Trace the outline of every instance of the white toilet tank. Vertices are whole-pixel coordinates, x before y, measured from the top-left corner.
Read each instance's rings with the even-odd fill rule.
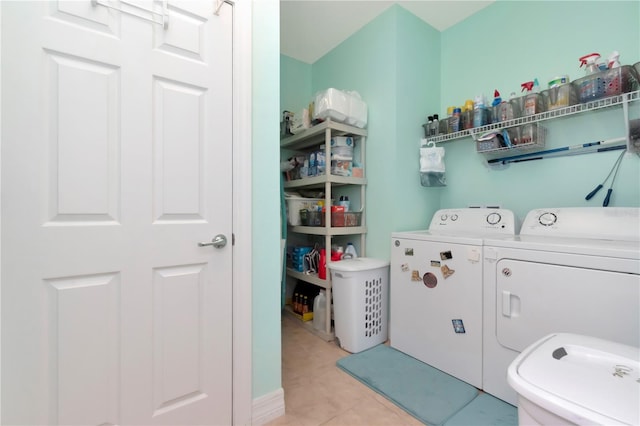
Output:
[[[528,347],[508,367],[508,383],[518,394],[518,413],[520,425],[564,424],[569,425],[640,425],[640,349],[635,347],[587,336],[565,333],[556,333],[546,336]]]

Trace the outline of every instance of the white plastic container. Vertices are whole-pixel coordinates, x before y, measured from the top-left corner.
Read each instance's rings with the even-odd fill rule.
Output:
[[[323,120],[328,119],[332,119],[339,122],[344,122],[349,114],[349,99],[346,93],[333,88],[330,88],[318,93],[315,98],[314,105],[314,118]]]
[[[317,93],[314,99],[314,111],[313,118],[322,120],[329,119],[339,122],[343,122],[363,129],[367,123],[367,105],[356,92],[346,92],[334,88],[330,88]]]
[[[508,367],[508,382],[518,394],[518,416],[520,425],[640,425],[640,365],[639,348],[588,336],[566,333],[555,333],[544,337],[526,348]]]
[[[319,294],[315,297],[313,305],[313,314],[314,312],[313,321],[313,325],[314,329],[319,330],[324,330],[326,321],[326,297],[325,290],[321,289]]]
[[[359,256],[357,256],[357,252],[354,246],[351,242],[349,242],[346,247],[345,252],[343,256],[343,259],[355,259]]]
[[[368,114],[367,105],[360,97],[357,93],[350,93],[349,100],[349,112],[346,120],[347,124],[360,128],[366,127]]]
[[[286,194],[285,199],[287,202],[287,218],[289,225],[296,226],[301,226],[300,210],[305,209],[310,210],[314,210],[317,205],[319,201],[324,201],[324,199],[316,198],[305,198],[297,196]]]
[[[335,330],[335,335],[341,347],[349,352],[356,353],[370,348],[386,341],[388,337],[389,291],[389,262],[384,260],[368,258],[356,258],[329,263],[332,281]]]
[[[334,136],[336,137],[332,137],[330,141],[330,145],[333,150],[333,147],[349,147],[353,148],[354,144],[354,140],[353,137],[349,136]]]

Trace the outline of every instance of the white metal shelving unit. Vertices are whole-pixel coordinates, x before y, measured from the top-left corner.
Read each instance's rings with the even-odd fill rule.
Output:
[[[544,121],[600,109],[621,106],[623,111],[624,117],[627,147],[631,151],[629,136],[629,104],[636,101],[640,100],[640,91],[632,92],[579,104],[544,112],[529,116],[520,117],[515,119],[487,125],[475,128],[428,138],[426,142],[440,143],[444,143],[467,137],[471,137],[475,140],[481,135],[494,130],[499,130],[519,126],[530,123],[539,123]],[[486,151],[482,154],[498,151],[508,152],[509,154],[523,150],[530,150],[532,146],[527,146],[528,144],[506,148],[501,148],[491,151]]]
[[[302,152],[307,152],[323,144],[325,145],[325,157],[326,161],[325,174],[317,176],[289,181],[284,183],[284,189],[324,189],[325,197],[325,206],[331,206],[332,191],[335,186],[354,185],[360,187],[360,195],[361,207],[365,207],[365,189],[367,182],[365,168],[365,153],[367,130],[332,121],[327,120],[317,125],[297,134],[281,140],[280,148]],[[366,209],[362,208],[361,226],[347,227],[331,227],[331,209],[327,208],[325,214],[325,227],[304,226],[289,226],[289,232],[310,235],[324,236],[327,253],[327,279],[320,279],[317,274],[307,274],[299,272],[291,268],[287,268],[287,275],[293,278],[304,281],[325,289],[327,302],[326,308],[327,316],[324,333],[316,333],[326,340],[334,339],[331,329],[331,296],[332,286],[328,268],[330,261],[330,249],[333,236],[350,235],[360,235],[360,255],[365,257]],[[363,168],[363,177],[345,177],[331,174],[331,138],[337,136],[353,136],[360,148],[360,158]],[[315,331],[312,327],[306,326],[311,331]]]

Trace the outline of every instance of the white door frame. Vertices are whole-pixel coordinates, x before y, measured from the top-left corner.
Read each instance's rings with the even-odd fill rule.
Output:
[[[252,162],[246,160],[251,158],[252,136],[251,62],[252,13],[250,0],[239,0],[234,3],[233,46],[234,78],[233,83],[234,112],[233,133],[234,137],[232,174],[233,188],[233,232],[235,239],[233,260],[233,300],[232,304],[233,340],[233,374],[232,378],[233,394],[233,425],[251,425],[252,409],[252,329],[251,325],[252,273],[251,246],[252,242],[251,221],[251,191]],[[0,102],[0,149],[2,146],[2,114]],[[2,63],[2,53],[0,48],[0,100],[2,93],[1,75]],[[1,265],[0,261],[0,303],[2,298]],[[0,1],[0,21],[3,7]],[[2,222],[0,198],[0,226]],[[0,333],[0,355],[2,342]],[[3,412],[0,404],[0,418]],[[2,315],[0,309],[0,328]],[[0,244],[0,260],[2,255]],[[242,258],[242,265],[238,260]]]
[[[251,0],[237,0],[234,6],[233,45],[233,82],[234,116],[233,131],[234,138],[232,174],[233,184],[233,232],[235,240],[233,251],[232,351],[233,421],[234,425],[250,425],[252,421],[252,262],[252,149],[252,17]]]

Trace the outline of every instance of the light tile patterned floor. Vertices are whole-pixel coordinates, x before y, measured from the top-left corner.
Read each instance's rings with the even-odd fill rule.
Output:
[[[423,424],[389,401],[341,370],[336,365],[336,361],[350,354],[339,348],[335,342],[326,342],[301,327],[295,318],[284,315],[282,321],[282,365],[283,375],[282,382],[285,394],[285,415],[268,423],[267,426],[309,426],[326,425],[330,426],[383,425],[421,425]]]

